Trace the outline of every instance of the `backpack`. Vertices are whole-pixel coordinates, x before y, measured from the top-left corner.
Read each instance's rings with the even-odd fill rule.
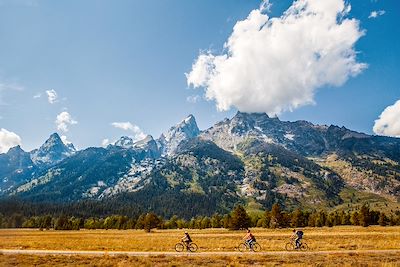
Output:
[[[256,239],[255,236],[252,234],[250,234],[251,241],[252,239],[255,243]]]
[[[297,231],[297,233],[296,233],[299,238],[302,238],[303,236],[303,231]]]

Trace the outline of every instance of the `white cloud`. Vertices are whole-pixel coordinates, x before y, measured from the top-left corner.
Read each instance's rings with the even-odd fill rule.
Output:
[[[101,145],[102,147],[106,147],[113,142],[110,142],[110,140],[106,138],[102,140]]]
[[[41,93],[38,93],[34,95],[33,98],[36,99],[41,98]]]
[[[0,131],[0,153],[5,153],[12,147],[19,145],[21,145],[21,138],[15,133],[7,130],[3,128],[1,128]]]
[[[72,142],[68,140],[67,136],[63,135],[60,137],[62,141],[65,145],[72,144]]]
[[[381,16],[385,14],[385,10],[379,10],[377,11],[372,11],[369,16],[368,18],[378,18],[376,17]]]
[[[132,132],[134,134],[131,136],[134,141],[145,139],[146,135],[138,126],[133,124],[129,122],[114,122],[110,124],[117,128]]]
[[[197,95],[190,95],[192,96],[188,96],[186,99],[187,102],[195,104],[194,103],[200,102],[199,101],[201,100],[201,96]]]
[[[375,120],[375,123],[373,127],[373,130],[376,134],[381,135],[387,136],[400,137],[400,100],[399,100],[394,104],[387,107],[386,107],[379,117],[379,119]]]
[[[190,72],[186,74],[188,85],[195,87],[204,87],[207,99],[216,101],[217,109],[221,111],[228,110],[233,106],[243,112],[267,112],[270,116],[306,105],[314,103],[314,95],[317,89],[323,86],[340,86],[346,82],[349,77],[359,75],[368,65],[357,62],[354,46],[357,41],[365,33],[360,29],[358,20],[345,18],[351,8],[341,0],[297,0],[281,17],[270,18],[259,9],[253,10],[245,20],[237,22],[231,35],[224,46],[224,54],[214,56],[211,52],[201,53],[194,63]]]
[[[48,101],[50,104],[54,104],[54,103],[58,102],[58,96],[56,91],[52,89],[50,90],[46,90],[47,98],[48,96]]]
[[[78,122],[74,120],[68,112],[64,111],[59,114],[58,114],[55,122],[58,130],[65,132],[68,132],[68,126],[71,125],[77,124]]]

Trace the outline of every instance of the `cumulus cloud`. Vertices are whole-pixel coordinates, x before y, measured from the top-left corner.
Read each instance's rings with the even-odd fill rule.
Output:
[[[7,130],[3,128],[1,128],[0,131],[0,153],[5,153],[12,147],[19,145],[21,145],[21,138],[15,133]]]
[[[385,10],[380,10],[378,11],[372,11],[368,17],[369,18],[378,18],[376,17],[381,16],[385,14]]]
[[[297,0],[281,17],[271,18],[263,12],[266,6],[262,4],[259,9],[251,11],[247,18],[236,23],[230,36],[224,46],[224,52],[219,55],[215,55],[210,52],[202,52],[194,62],[191,71],[186,74],[188,86],[204,87],[207,100],[215,100],[217,109],[221,111],[228,110],[233,107],[245,112],[267,112],[270,116],[306,105],[314,103],[314,96],[317,89],[323,86],[342,86],[349,77],[358,75],[366,68],[366,64],[357,62],[354,45],[364,33],[360,28],[358,20],[347,18],[351,5],[346,5],[343,0]]]
[[[129,122],[114,122],[110,124],[117,128],[122,129],[128,131],[129,131],[133,134],[131,136],[134,141],[145,139],[146,135],[138,126],[133,124]]]
[[[394,104],[387,107],[386,107],[379,117],[379,119],[375,120],[375,123],[373,127],[373,130],[376,134],[381,135],[387,136],[400,137],[400,100],[399,100]]]
[[[46,90],[46,94],[47,94],[48,101],[50,104],[54,104],[54,103],[58,102],[58,96],[56,91],[52,89],[50,90]]]
[[[69,125],[73,125],[78,123],[77,121],[73,119],[69,113],[65,111],[64,111],[57,115],[55,123],[58,130],[59,130],[63,132],[68,132],[69,128],[68,130]]]

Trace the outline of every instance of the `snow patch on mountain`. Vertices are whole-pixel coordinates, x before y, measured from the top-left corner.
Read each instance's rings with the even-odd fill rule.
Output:
[[[287,133],[283,136],[287,139],[293,141],[295,136],[296,135],[289,133]]]
[[[163,166],[165,163],[165,159],[161,158],[156,160],[150,159],[145,159],[140,162],[132,161],[129,171],[120,178],[115,185],[107,188],[100,194],[98,198],[105,198],[113,196],[120,193],[127,192],[135,192],[141,189],[151,181],[151,177],[150,175],[152,171]]]
[[[123,136],[113,144],[116,146],[117,146],[128,149],[133,147],[134,141],[133,143],[133,139],[127,136]]]

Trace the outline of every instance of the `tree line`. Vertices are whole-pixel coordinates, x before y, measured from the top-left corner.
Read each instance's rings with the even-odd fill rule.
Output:
[[[322,211],[306,211],[299,209],[289,212],[283,210],[279,204],[274,204],[271,209],[259,214],[248,214],[243,206],[237,205],[230,213],[223,215],[217,213],[212,216],[197,216],[190,219],[186,220],[175,215],[166,219],[152,212],[142,214],[137,217],[130,217],[122,215],[113,215],[102,218],[91,217],[87,218],[63,215],[57,216],[47,215],[26,217],[17,213],[7,216],[0,214],[0,228],[31,228],[65,230],[94,229],[143,229],[148,232],[155,228],[162,229],[179,229],[186,228],[191,229],[224,228],[235,230],[244,229],[251,227],[276,228],[301,227],[321,227],[326,226],[330,227],[340,225],[351,225],[360,226],[379,225],[383,226],[392,225],[400,225],[400,211],[388,216],[384,213],[379,211],[371,210],[368,205],[363,205],[359,208],[353,211],[336,211],[330,212]]]

